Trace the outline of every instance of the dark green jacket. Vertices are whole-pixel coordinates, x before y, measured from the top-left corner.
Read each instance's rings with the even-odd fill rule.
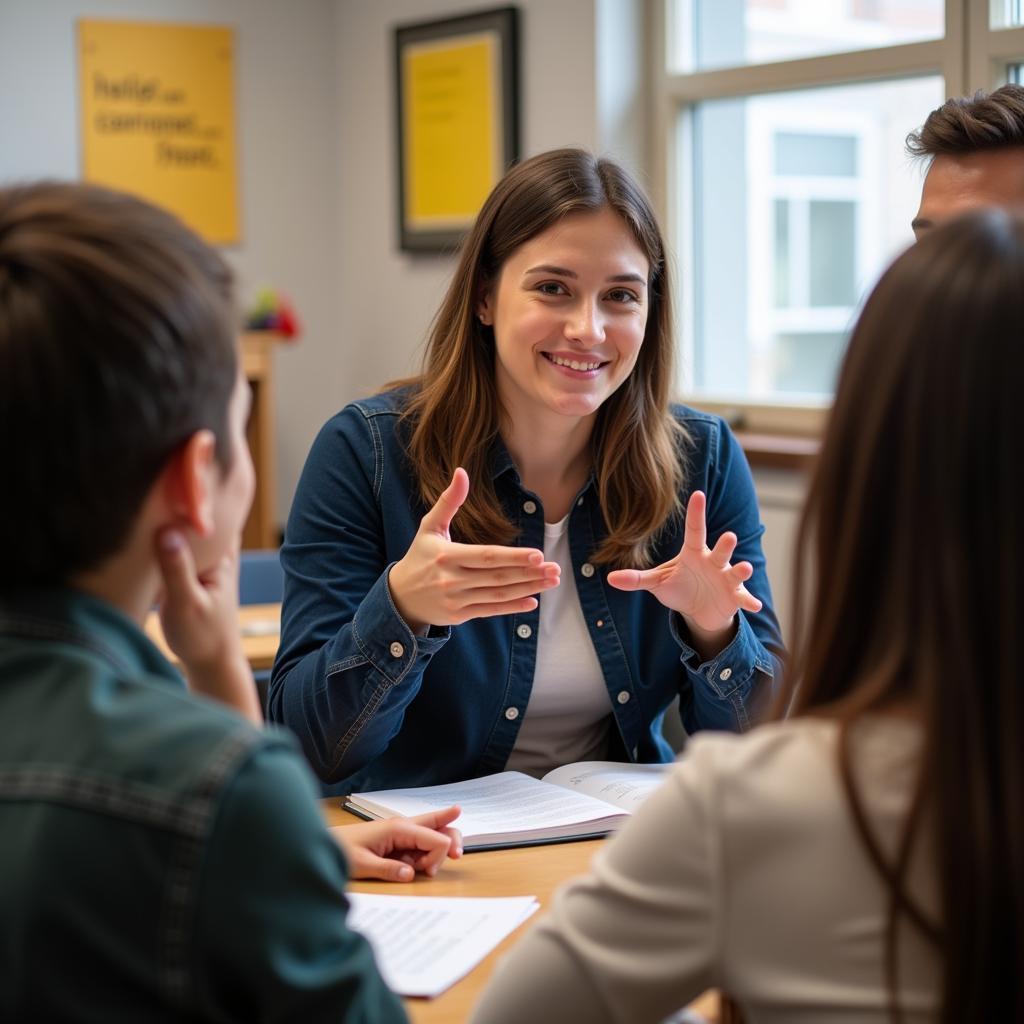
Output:
[[[400,1001],[383,984],[366,941],[346,927],[345,862],[322,822],[313,781],[287,733],[255,730],[225,708],[188,694],[180,677],[132,622],[102,601],[65,591],[7,594],[0,602],[0,1021],[53,1020],[103,1022],[221,1021],[386,1022],[406,1020]]]

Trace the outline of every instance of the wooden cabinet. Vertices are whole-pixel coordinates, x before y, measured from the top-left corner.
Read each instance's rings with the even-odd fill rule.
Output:
[[[252,509],[243,531],[242,548],[277,548],[279,541],[279,525],[275,515],[276,493],[276,465],[274,435],[273,390],[273,352],[278,339],[276,334],[268,331],[244,333],[241,339],[241,353],[243,368],[252,390],[252,405],[247,430],[247,437],[255,469],[256,484]]]

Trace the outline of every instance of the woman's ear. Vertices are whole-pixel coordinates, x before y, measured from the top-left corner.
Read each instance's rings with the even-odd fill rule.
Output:
[[[480,323],[486,326],[493,326],[493,289],[485,285],[481,286],[476,305],[476,316]]]
[[[203,429],[194,433],[173,455],[164,470],[163,487],[169,511],[176,525],[189,530],[199,537],[209,536],[214,528],[214,491],[218,470],[215,458],[215,436],[210,430]]]

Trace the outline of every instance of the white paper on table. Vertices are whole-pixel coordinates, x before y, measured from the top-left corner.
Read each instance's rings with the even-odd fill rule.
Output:
[[[347,896],[351,904],[348,924],[367,938],[373,948],[381,974],[391,988],[402,996],[437,996],[467,974],[500,942],[538,909],[539,904],[534,896],[491,898],[405,896],[377,895],[349,892]]]

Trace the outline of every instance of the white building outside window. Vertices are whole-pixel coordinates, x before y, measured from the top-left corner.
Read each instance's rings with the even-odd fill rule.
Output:
[[[903,141],[946,97],[1007,82],[1024,58],[1020,0],[996,0],[984,12],[985,0],[764,0],[669,0],[655,4],[660,18],[652,37],[667,40],[656,87],[662,195],[681,288],[682,392],[699,405],[740,411],[749,426],[813,425],[830,398],[838,368],[860,303],[891,259],[914,239],[910,230],[925,169],[906,155]]]

